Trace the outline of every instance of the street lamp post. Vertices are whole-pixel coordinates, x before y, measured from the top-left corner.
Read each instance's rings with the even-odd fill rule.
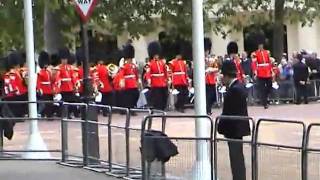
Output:
[[[34,50],[34,42],[33,25],[32,4],[32,0],[24,0],[24,22],[25,36],[26,54],[28,69],[29,69],[28,74],[28,101],[33,102],[37,102],[36,93],[36,84],[37,78],[36,74]],[[29,103],[29,118],[33,119],[30,123],[29,137],[27,146],[27,150],[39,150],[43,151],[48,150],[42,138],[38,128],[38,121],[34,119],[38,116],[37,110],[37,103]],[[26,159],[27,158],[42,159],[46,159],[50,158],[50,153],[42,153],[28,152],[24,155]]]

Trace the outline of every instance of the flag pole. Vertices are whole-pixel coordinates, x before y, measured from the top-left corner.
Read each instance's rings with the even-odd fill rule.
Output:
[[[192,0],[192,22],[193,50],[194,72],[195,99],[195,111],[196,115],[201,116],[206,115],[206,103],[205,70],[205,66],[204,43],[204,38],[203,15],[203,0]],[[198,180],[211,179],[211,171],[213,167],[211,167],[209,152],[209,143],[202,141],[198,141],[196,150],[196,163],[193,168],[193,179]],[[198,118],[195,123],[196,129],[196,137],[202,138],[205,137],[205,138],[210,137],[209,129],[209,125],[207,119],[202,118]]]

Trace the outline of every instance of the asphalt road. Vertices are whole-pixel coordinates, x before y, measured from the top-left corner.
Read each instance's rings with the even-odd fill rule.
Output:
[[[116,178],[112,178],[105,175],[96,173],[86,170],[74,168],[65,167],[57,164],[53,162],[49,162],[21,161],[0,161],[0,179],[5,180],[90,180],[113,180]]]

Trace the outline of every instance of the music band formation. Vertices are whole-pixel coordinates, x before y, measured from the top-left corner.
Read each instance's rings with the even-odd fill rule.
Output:
[[[188,100],[189,93],[193,91],[192,84],[192,74],[189,73],[193,66],[186,60],[186,55],[192,51],[191,47],[183,44],[179,44],[176,49],[176,57],[170,61],[166,61],[162,56],[162,48],[159,42],[153,41],[148,46],[148,50],[149,60],[144,67],[141,76],[137,62],[134,58],[135,54],[135,48],[129,43],[124,46],[122,50],[122,58],[118,66],[113,64],[105,64],[105,54],[101,53],[94,56],[96,58],[90,60],[90,67],[89,78],[93,88],[93,92],[92,96],[95,97],[96,102],[105,105],[132,108],[136,107],[141,90],[146,88],[149,89],[149,101],[148,105],[159,110],[166,110],[168,103],[168,98],[169,94],[173,88],[176,93],[177,99],[175,103],[175,109],[180,112],[184,112],[185,106]],[[84,93],[83,78],[84,74],[82,63],[85,58],[84,53],[79,49],[74,55],[66,48],[61,48],[57,54],[51,55],[44,51],[39,54],[38,63],[40,69],[37,76],[37,90],[38,100],[48,101],[81,102]],[[5,101],[27,101],[27,70],[22,53],[14,51],[6,59],[6,72],[3,76],[3,96]],[[260,91],[260,100],[262,105],[268,109],[268,96],[271,91],[275,73],[274,71],[272,59],[269,52],[263,48],[264,39],[262,38],[257,40],[257,44],[258,50],[251,54],[252,62],[251,66]],[[204,44],[205,48],[206,76],[207,113],[211,114],[212,105],[216,102],[217,92],[217,86],[221,84],[220,76],[220,68],[221,64],[216,56],[211,55],[212,43],[209,38],[204,38]],[[248,83],[248,80],[241,65],[241,60],[238,54],[238,46],[236,42],[230,42],[227,47],[228,56],[223,61],[231,61],[237,66],[237,79],[243,83]],[[41,108],[40,114],[47,117],[51,117],[55,114],[59,115],[59,108],[50,103]],[[27,113],[27,105],[15,106],[9,105],[14,116],[19,117]],[[69,111],[76,117],[80,115],[78,107],[70,107]],[[298,83],[308,80],[301,79]]]

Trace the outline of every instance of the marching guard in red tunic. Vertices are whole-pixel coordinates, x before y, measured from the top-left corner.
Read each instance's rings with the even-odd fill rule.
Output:
[[[151,87],[151,105],[156,109],[161,110],[165,110],[167,106],[168,92],[168,78],[166,61],[165,60],[160,58],[161,50],[161,45],[157,42],[151,42],[148,47],[148,52],[150,60],[148,64],[148,68],[145,77],[149,86]]]
[[[120,69],[121,76],[122,78],[120,83],[124,84],[123,99],[124,97],[124,107],[128,108],[132,108],[136,107],[139,96],[139,83],[138,68],[136,64],[133,61],[135,55],[135,51],[133,45],[129,44],[124,47],[123,52],[124,63],[122,67]]]

